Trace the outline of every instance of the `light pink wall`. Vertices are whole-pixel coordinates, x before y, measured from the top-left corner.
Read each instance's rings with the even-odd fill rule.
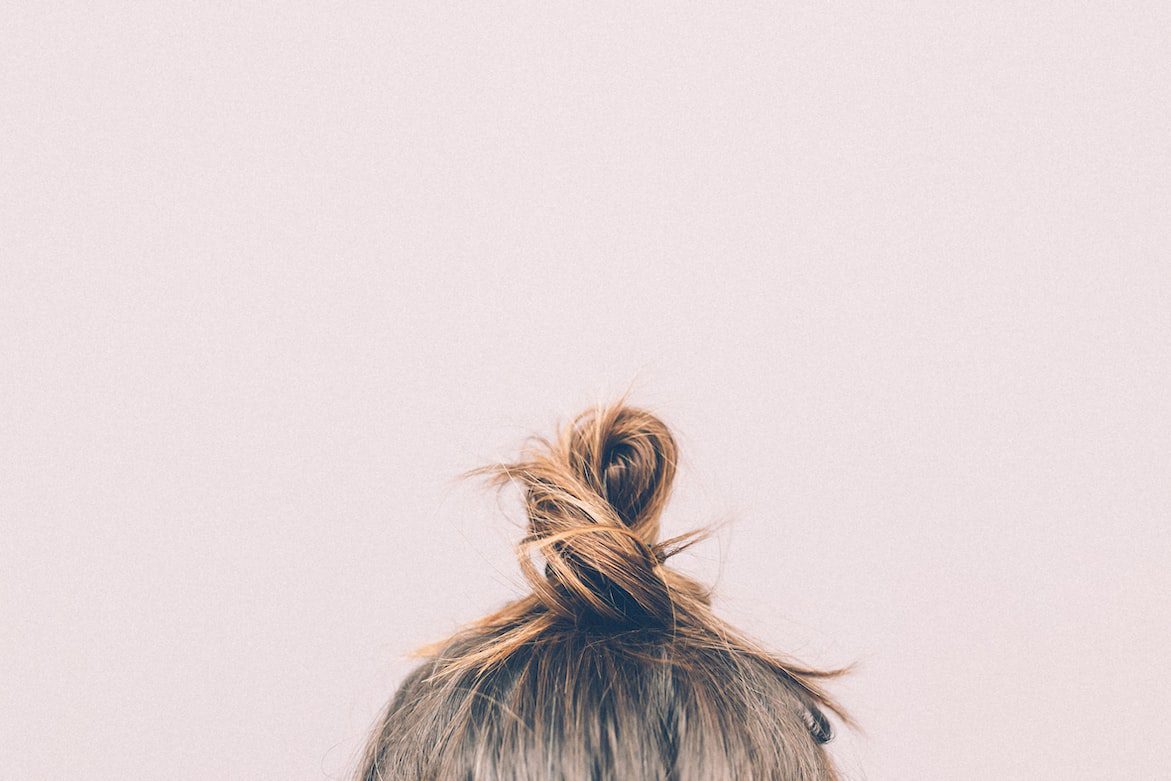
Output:
[[[687,459],[667,525],[676,532],[731,512],[733,526],[680,564],[718,582],[720,611],[773,645],[818,663],[862,665],[838,691],[867,729],[835,743],[849,779],[1154,779],[1167,771],[1171,487],[1168,14],[1165,3],[1004,5],[919,2],[862,10],[851,4],[732,4],[497,8],[492,4],[200,4],[9,4],[0,19],[0,776],[16,779],[335,779],[407,666],[401,655],[516,594],[511,506],[450,479],[633,380],[636,398],[677,427]]]

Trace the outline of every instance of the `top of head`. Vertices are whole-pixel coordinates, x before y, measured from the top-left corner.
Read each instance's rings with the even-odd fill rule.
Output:
[[[838,672],[808,669],[766,652],[712,614],[706,588],[663,564],[692,534],[660,542],[659,523],[675,472],[678,448],[669,430],[655,415],[618,402],[579,414],[551,440],[535,439],[519,460],[475,469],[502,486],[516,481],[524,490],[529,529],[520,546],[520,563],[533,591],[427,650],[428,661],[401,686],[367,749],[360,776],[365,781],[387,778],[744,778],[785,778],[822,781],[836,777],[820,746],[831,734],[822,707],[847,718],[818,682]]]
[[[625,627],[662,624],[671,621],[676,590],[693,591],[681,576],[674,575],[661,565],[666,556],[658,540],[660,520],[676,470],[677,444],[663,421],[645,410],[617,403],[592,408],[575,417],[552,441],[538,438],[518,462],[493,467],[499,478],[523,485],[530,530],[520,547],[521,566],[541,602],[552,612],[577,621]],[[545,560],[543,573],[532,563],[535,555]]]

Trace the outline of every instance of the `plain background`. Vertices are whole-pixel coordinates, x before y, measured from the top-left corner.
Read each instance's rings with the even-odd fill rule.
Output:
[[[678,431],[685,463],[666,522],[669,533],[730,516],[731,525],[677,565],[717,584],[717,610],[772,646],[818,664],[860,664],[836,690],[866,728],[833,743],[848,779],[1141,779],[1165,776],[1170,708],[1171,413],[1169,19],[1166,3],[917,3],[874,4],[528,4],[11,3],[0,16],[0,777],[16,779],[324,779],[343,775],[372,720],[412,662],[404,655],[518,594],[516,499],[453,478],[627,386]]]

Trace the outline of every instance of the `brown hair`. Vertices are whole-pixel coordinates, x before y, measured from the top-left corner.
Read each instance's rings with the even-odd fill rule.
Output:
[[[487,476],[498,488],[515,482],[524,488],[529,530],[519,545],[519,562],[533,592],[422,652],[427,658],[402,684],[370,738],[357,777],[362,781],[527,781],[836,779],[823,745],[832,735],[827,710],[848,724],[848,716],[823,689],[821,680],[844,672],[813,670],[766,651],[713,615],[707,588],[664,565],[668,558],[704,536],[702,531],[658,542],[660,520],[676,469],[678,445],[657,416],[619,401],[582,412],[551,441],[535,437],[518,461],[488,465],[466,474]]]

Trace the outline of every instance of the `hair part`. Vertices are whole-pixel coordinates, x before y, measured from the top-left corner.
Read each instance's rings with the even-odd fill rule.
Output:
[[[357,777],[360,781],[548,781],[764,779],[835,779],[835,771],[823,746],[833,735],[827,711],[848,725],[851,718],[823,687],[823,681],[846,671],[813,669],[765,649],[718,618],[711,610],[709,589],[665,564],[669,558],[707,535],[704,529],[659,541],[660,523],[676,470],[679,448],[668,427],[656,416],[621,399],[582,411],[551,439],[531,437],[517,461],[489,464],[464,474],[485,477],[498,488],[516,484],[523,488],[529,530],[518,546],[518,559],[532,592],[418,653],[426,658],[403,682],[370,738]]]

